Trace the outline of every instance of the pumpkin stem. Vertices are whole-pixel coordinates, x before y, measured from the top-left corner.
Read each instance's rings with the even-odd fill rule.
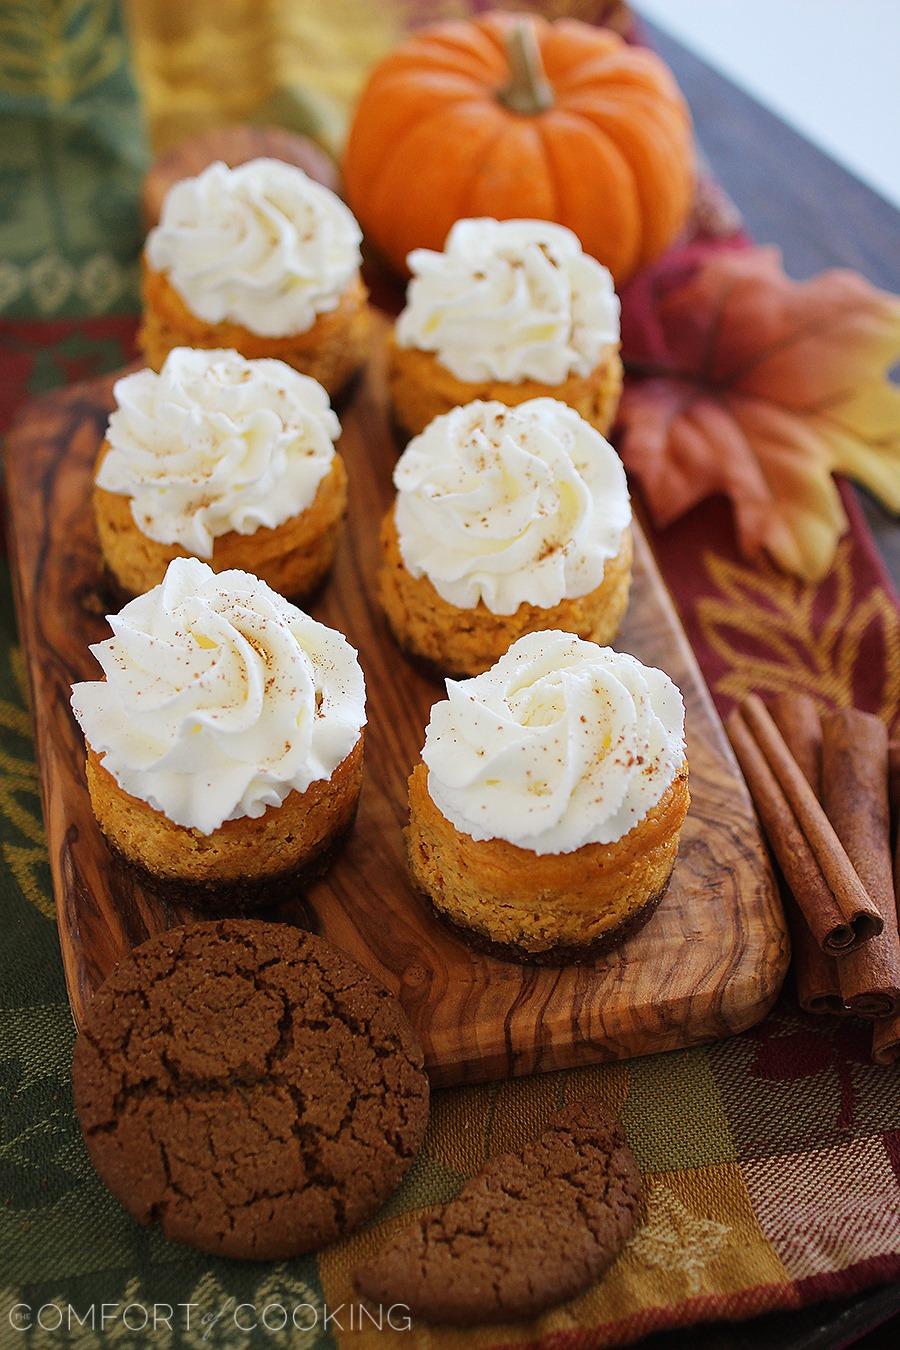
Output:
[[[505,38],[506,52],[511,74],[510,82],[498,92],[499,99],[509,109],[519,114],[535,115],[549,108],[554,102],[553,92],[545,73],[534,26],[529,20],[522,20],[511,28]]]

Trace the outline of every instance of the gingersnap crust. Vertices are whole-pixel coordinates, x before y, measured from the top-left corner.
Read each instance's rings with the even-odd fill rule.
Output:
[[[294,902],[327,873],[345,846],[354,828],[357,811],[355,804],[352,814],[344,827],[334,836],[324,839],[302,864],[254,877],[239,877],[229,881],[190,882],[151,873],[147,868],[127,857],[107,838],[107,845],[119,864],[125,868],[145,890],[149,890],[165,903],[174,907],[190,907],[216,917],[251,915],[256,911],[268,912],[285,903]],[[300,925],[316,932],[317,926],[310,913],[310,921]],[[293,915],[292,922],[301,922]]]
[[[240,891],[251,904],[255,895],[265,895],[265,886],[308,866],[321,863],[327,849],[348,832],[356,812],[362,782],[364,739],[362,731],[356,744],[327,780],[314,781],[305,792],[292,791],[279,806],[269,806],[260,817],[245,816],[226,821],[209,835],[174,823],[162,812],[123,790],[89,745],[86,772],[92,807],[99,825],[111,846],[127,861],[149,875],[158,890],[168,884],[197,889],[200,902],[214,903],[217,892],[234,904]]]
[[[143,317],[137,341],[149,366],[158,372],[172,348],[183,346],[207,349],[235,349],[247,359],[276,358],[320,382],[334,399],[367,358],[371,335],[371,316],[367,301],[367,290],[359,274],[349,284],[335,309],[320,313],[307,331],[280,337],[264,337],[234,322],[208,323],[193,314],[172,285],[167,274],[152,268],[144,257],[142,264]]]
[[[497,401],[513,407],[534,398],[551,397],[569,405],[605,436],[614,422],[622,390],[623,370],[618,345],[611,345],[602,352],[595,369],[584,376],[571,374],[561,384],[551,385],[532,380],[509,382],[489,380],[473,382],[460,380],[442,365],[435,354],[415,348],[400,347],[392,331],[388,347],[388,382],[395,420],[409,436],[417,435],[437,416],[476,400]]]
[[[336,454],[308,509],[272,528],[261,526],[250,536],[231,531],[213,540],[213,556],[206,561],[216,573],[234,568],[254,574],[286,598],[305,600],[320,586],[332,566],[347,505],[347,474],[342,458]],[[97,487],[93,487],[94,515],[103,558],[117,590],[129,598],[143,594],[162,581],[170,560],[191,555],[185,549],[153,540],[138,527],[132,513],[132,498]],[[104,440],[96,463],[95,476],[110,447]]]
[[[628,917],[591,940],[578,944],[559,943],[539,950],[532,950],[512,942],[495,941],[476,929],[458,923],[446,912],[438,908],[430,897],[421,892],[423,898],[433,916],[471,948],[495,959],[519,964],[551,967],[589,964],[608,951],[620,945],[644,927],[653,916],[666,894],[671,878],[671,871],[657,892],[643,905]]]
[[[228,920],[173,929],[144,943],[126,957],[97,991],[75,1045],[72,1070],[75,1105],[91,1162],[111,1192],[140,1224],[159,1223],[165,1237],[226,1257],[282,1260],[311,1251],[353,1230],[371,1216],[398,1185],[421,1144],[428,1113],[428,1086],[420,1047],[398,1001],[349,958],[319,938],[284,924]]]
[[[583,1292],[604,1273],[631,1237],[639,1214],[641,1185],[639,1169],[617,1123],[605,1114],[596,1102],[580,1101],[560,1110],[540,1136],[517,1153],[501,1154],[489,1160],[452,1201],[397,1232],[373,1258],[354,1271],[356,1287],[368,1298],[383,1305],[405,1304],[415,1318],[461,1326],[530,1317]]]
[[[623,530],[617,554],[606,561],[601,585],[583,596],[563,599],[556,606],[544,607],[523,603],[510,615],[496,615],[481,601],[472,609],[461,609],[442,598],[426,575],[416,578],[407,570],[401,552],[393,507],[384,518],[381,530],[382,560],[379,575],[379,601],[395,639],[408,654],[440,674],[458,677],[480,674],[495,664],[518,638],[529,632],[559,629],[605,646],[613,642],[628,607],[633,549],[632,529]]]

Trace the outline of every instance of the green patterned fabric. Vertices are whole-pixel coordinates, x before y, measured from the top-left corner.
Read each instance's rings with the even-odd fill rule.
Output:
[[[147,151],[131,74],[120,6],[113,0],[4,0],[0,7],[0,194],[5,206],[0,218],[0,315],[80,315],[134,310],[138,261],[140,240],[136,190],[147,161]]]

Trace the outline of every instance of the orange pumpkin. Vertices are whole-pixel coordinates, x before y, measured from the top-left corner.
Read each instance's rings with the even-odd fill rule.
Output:
[[[462,217],[543,218],[566,224],[578,235],[584,248],[609,267],[618,283],[662,252],[683,226],[691,203],[694,166],[689,112],[670,71],[653,52],[627,45],[613,32],[574,20],[548,21],[538,16],[493,12],[473,21],[447,22],[417,32],[375,67],[356,109],[343,164],[345,193],[367,236],[398,270],[405,270],[406,253],[419,246],[441,249],[452,222]]]

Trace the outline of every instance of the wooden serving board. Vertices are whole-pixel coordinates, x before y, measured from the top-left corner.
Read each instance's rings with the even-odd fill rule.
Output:
[[[375,600],[379,522],[392,497],[391,471],[398,452],[387,409],[381,349],[340,414],[344,428],[340,445],[350,476],[350,514],[332,580],[312,612],[347,634],[359,651],[368,687],[366,774],[357,826],[344,852],[322,882],[270,916],[311,927],[354,956],[400,996],[423,1041],[432,1078],[437,1085],[482,1080],[682,1047],[743,1030],[766,1014],[781,985],[789,955],[783,917],[752,806],[699,670],[640,530],[636,530],[633,599],[618,645],[670,673],[685,694],[692,803],[670,889],[652,921],[622,947],[587,967],[542,968],[503,963],[474,952],[431,917],[408,883],[403,856],[407,777],[418,756],[431,705],[442,689],[407,662],[391,640]],[[100,674],[87,645],[109,635],[90,500],[92,466],[112,403],[112,377],[51,393],[28,409],[7,443],[7,489],[19,623],[29,665],[48,844],[68,990],[76,1022],[99,984],[127,950],[155,932],[193,917],[191,909],[170,907],[140,887],[126,868],[112,860],[93,817],[84,778],[84,742],[69,706],[70,684]]]

